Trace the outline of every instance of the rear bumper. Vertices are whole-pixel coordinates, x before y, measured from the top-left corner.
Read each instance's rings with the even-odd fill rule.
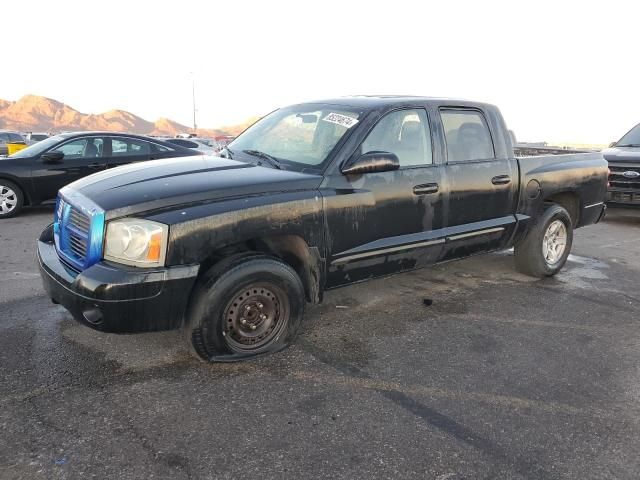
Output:
[[[62,305],[80,322],[97,330],[118,333],[130,333],[173,329],[181,326],[188,303],[191,291],[197,277],[199,265],[192,265],[149,270],[118,266],[104,262],[100,262],[77,274],[66,266],[59,258],[54,246],[52,228],[48,227],[42,234],[38,242],[38,257],[40,272],[45,290],[53,301]]]

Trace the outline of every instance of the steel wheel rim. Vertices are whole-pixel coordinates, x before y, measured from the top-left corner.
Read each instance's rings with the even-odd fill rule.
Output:
[[[9,213],[14,210],[18,202],[17,195],[12,189],[6,186],[0,185],[0,213],[5,214]]]
[[[252,351],[266,346],[279,336],[289,319],[290,309],[287,297],[282,289],[271,284],[265,283],[254,283],[236,291],[227,305],[224,312],[224,334],[229,347],[237,351]]]
[[[542,249],[543,257],[548,265],[552,266],[560,262],[566,250],[567,236],[568,238],[566,225],[560,220],[555,220],[549,224],[543,238]]]

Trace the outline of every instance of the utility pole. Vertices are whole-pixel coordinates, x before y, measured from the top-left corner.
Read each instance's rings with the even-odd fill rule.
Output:
[[[195,76],[194,72],[191,72],[192,76],[192,92],[193,114],[193,133],[197,136],[196,112],[195,88]]]

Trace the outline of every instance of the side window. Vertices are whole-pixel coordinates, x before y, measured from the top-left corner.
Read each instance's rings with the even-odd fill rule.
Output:
[[[103,151],[103,145],[104,143],[102,138],[81,138],[66,143],[54,149],[53,151],[57,151],[63,153],[66,159],[83,158],[95,158],[102,157]]]
[[[197,148],[198,144],[194,142],[186,140],[180,139],[172,139],[167,141],[176,145],[188,148]]]
[[[148,155],[150,152],[150,143],[141,140],[126,138],[111,138],[111,149],[113,157],[124,156]]]
[[[449,162],[454,162],[493,159],[495,156],[493,145],[489,129],[483,116],[480,112],[471,110],[441,110],[440,113],[444,129],[447,149],[447,157]]]
[[[9,141],[12,142],[20,143],[25,141],[25,140],[21,135],[13,133],[9,133],[8,135],[9,137]]]
[[[150,144],[152,151],[153,151],[157,153],[161,153],[166,152],[173,151],[175,150],[166,146],[153,143]]]
[[[432,154],[431,138],[428,120],[425,109],[411,109],[392,112],[383,117],[376,125],[361,145],[361,154],[376,151],[383,151],[393,153],[398,156],[401,167],[424,165],[429,165],[433,163]]]

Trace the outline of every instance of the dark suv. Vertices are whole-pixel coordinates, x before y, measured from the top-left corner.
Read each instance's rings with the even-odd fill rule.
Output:
[[[629,131],[617,142],[607,149],[603,151],[604,158],[608,161],[610,170],[609,181],[609,189],[607,199],[608,202],[613,203],[633,205],[640,205],[640,123]]]

